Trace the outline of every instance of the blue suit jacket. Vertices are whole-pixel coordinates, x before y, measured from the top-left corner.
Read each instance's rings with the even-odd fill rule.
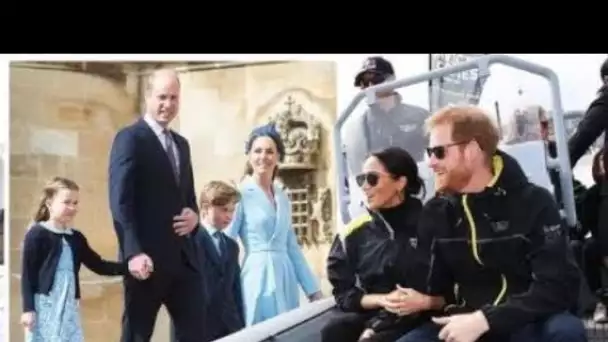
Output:
[[[173,230],[173,217],[179,214],[185,206],[197,211],[196,199],[189,145],[185,138],[172,131],[172,135],[179,153],[180,167],[180,178],[176,180],[168,157],[160,141],[153,131],[142,118],[136,122],[122,129],[115,136],[110,154],[109,177],[109,197],[114,226],[119,242],[121,260],[126,260],[142,252],[148,254],[155,263],[155,269],[170,272],[181,269],[185,257],[193,266],[197,265],[195,247],[189,236],[180,237]]]
[[[206,284],[205,288],[208,306],[208,311],[205,328],[210,335],[210,340],[218,339],[242,329],[244,325],[244,316],[241,286],[239,259],[239,247],[236,241],[227,236],[223,236],[224,244],[224,252],[220,257],[209,233],[204,227],[200,227],[195,236],[195,240],[198,245],[199,257],[203,279]]]

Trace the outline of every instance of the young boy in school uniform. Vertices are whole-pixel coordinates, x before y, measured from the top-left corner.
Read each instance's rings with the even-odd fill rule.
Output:
[[[205,337],[201,338],[201,342],[212,341],[222,338],[244,328],[244,317],[241,287],[239,259],[239,247],[237,242],[223,233],[232,220],[236,205],[240,199],[240,193],[236,188],[223,181],[211,181],[202,188],[199,201],[200,219],[200,226],[193,237],[197,246],[199,265],[205,285],[205,291],[208,314],[206,315],[205,328]],[[173,341],[177,341],[173,333]]]
[[[237,204],[240,199],[240,195],[237,189],[229,184],[221,181],[211,181],[202,188],[199,205],[201,221],[201,227],[195,235],[200,257],[203,266],[201,269],[206,283],[209,309],[206,328],[210,341],[216,340],[242,329],[244,325],[239,259],[239,247],[236,241],[227,236],[223,232],[231,222]]]

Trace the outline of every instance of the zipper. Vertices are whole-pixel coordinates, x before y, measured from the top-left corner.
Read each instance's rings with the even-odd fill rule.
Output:
[[[477,230],[475,222],[471,211],[468,204],[468,195],[464,194],[461,201],[465,214],[467,220],[469,224],[470,235],[471,245],[471,251],[474,258],[480,266],[484,266],[478,252],[477,239]],[[498,305],[504,298],[508,287],[508,283],[505,275],[501,273],[501,289],[499,293],[493,302],[494,306]]]
[[[381,219],[385,225],[386,229],[388,230],[390,239],[393,240],[395,239],[395,232],[391,225],[388,222],[383,216],[380,212],[376,212]]]

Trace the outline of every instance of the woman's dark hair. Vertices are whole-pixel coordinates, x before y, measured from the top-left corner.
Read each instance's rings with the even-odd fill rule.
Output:
[[[419,176],[418,167],[415,161],[407,151],[398,147],[390,147],[380,151],[372,153],[371,155],[379,160],[383,165],[387,172],[395,178],[404,177],[407,179],[407,184],[404,190],[404,195],[408,197],[418,195],[422,192],[423,198],[426,194],[426,191],[423,180]]]
[[[605,169],[602,164],[604,163],[604,148],[602,148],[594,155],[592,163],[592,175],[593,179],[596,184],[601,182],[601,181],[605,179]]]

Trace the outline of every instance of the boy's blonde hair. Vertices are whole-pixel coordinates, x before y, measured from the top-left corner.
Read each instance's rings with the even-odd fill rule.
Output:
[[[223,181],[211,181],[204,185],[200,195],[199,208],[202,209],[209,206],[224,206],[233,203],[238,203],[241,197],[240,193],[235,186]]]

